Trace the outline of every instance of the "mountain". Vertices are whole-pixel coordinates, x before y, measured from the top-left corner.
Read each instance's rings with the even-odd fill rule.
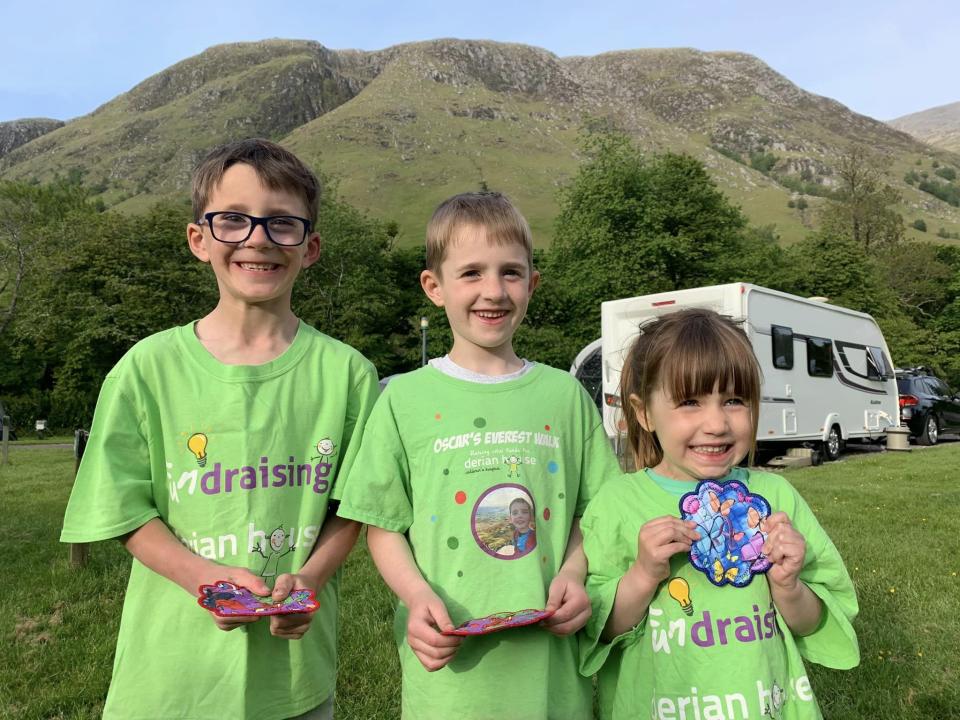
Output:
[[[0,158],[17,148],[35,139],[64,125],[62,121],[44,118],[32,118],[4,122],[0,122]]]
[[[889,158],[891,182],[904,193],[903,213],[908,222],[922,216],[929,226],[960,232],[960,210],[902,180],[909,171],[935,166],[960,168],[960,155],[929,146],[883,123],[855,113],[835,101],[806,92],[749,54],[688,49],[636,50],[565,59],[535,47],[494,42],[442,39],[394,46],[374,52],[331,50],[313,41],[274,40],[216,46],[156,74],[101,107],[0,156],[0,178],[45,178],[78,171],[107,204],[135,213],[161,197],[185,194],[193,166],[212,145],[232,139],[262,135],[287,145],[333,182],[344,199],[382,219],[398,221],[403,243],[419,242],[431,210],[449,194],[479,187],[499,188],[513,197],[529,219],[540,245],[550,242],[558,188],[576,172],[580,159],[577,138],[585,124],[602,123],[621,128],[646,150],[687,152],[703,160],[723,190],[758,224],[774,223],[786,242],[802,238],[814,221],[817,203],[837,182],[834,169],[838,155],[856,141]],[[792,203],[802,191],[810,202]]]
[[[960,153],[960,101],[950,104],[936,107],[891,120],[888,124],[897,129],[907,133],[926,143]]]

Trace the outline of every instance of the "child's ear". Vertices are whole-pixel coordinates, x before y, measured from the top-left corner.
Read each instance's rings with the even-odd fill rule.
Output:
[[[536,289],[539,285],[541,280],[541,273],[537,270],[533,270],[531,273],[528,292],[531,296]]]
[[[209,254],[205,245],[202,227],[194,223],[187,224],[186,232],[189,248],[192,254],[201,261],[206,263],[210,261]]]
[[[321,239],[319,233],[313,231],[307,238],[305,242],[307,246],[305,252],[302,265],[303,268],[307,268],[316,262],[321,257]]]
[[[631,394],[628,399],[630,407],[641,427],[648,432],[652,434],[655,430],[652,422],[647,415],[645,406],[642,400],[635,394]]]
[[[423,270],[420,277],[421,286],[429,299],[438,307],[444,307],[440,281],[438,274],[430,270]]]

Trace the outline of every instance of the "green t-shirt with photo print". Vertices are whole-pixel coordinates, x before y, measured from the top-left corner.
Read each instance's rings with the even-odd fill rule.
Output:
[[[356,461],[334,492],[342,499],[338,514],[392,531],[406,533],[417,564],[427,582],[443,600],[454,624],[500,612],[545,608],[548,587],[562,564],[572,523],[606,477],[620,473],[596,409],[578,382],[567,373],[539,364],[521,377],[500,383],[483,384],[452,378],[430,366],[392,379],[370,416]],[[403,674],[403,718],[510,718],[514,720],[581,720],[591,715],[591,682],[577,673],[576,643],[573,637],[558,638],[536,625],[465,638],[452,662],[438,672],[428,673],[406,644],[406,611],[400,605],[394,625]]]
[[[779,475],[736,468],[723,481],[736,480],[767,500],[772,512],[784,511],[805,539],[807,552],[800,578],[823,602],[823,617],[817,629],[805,637],[794,637],[776,612],[766,575],[756,574],[746,586],[716,585],[691,564],[688,553],[678,553],[670,561],[670,577],[658,587],[645,617],[636,627],[607,643],[600,636],[609,617],[621,578],[636,558],[639,530],[649,520],[667,515],[680,517],[679,498],[697,489],[696,483],[668,479],[645,471],[624,475],[607,482],[590,504],[582,520],[584,548],[589,564],[588,588],[594,612],[581,637],[581,671],[586,674],[598,673],[601,719],[667,718],[809,720],[822,717],[804,667],[803,659],[834,668],[848,669],[859,663],[859,649],[852,621],[858,609],[854,588],[841,557],[799,493]]]
[[[210,355],[195,336],[193,324],[161,332],[138,343],[119,362],[103,382],[91,432],[65,516],[62,542],[87,542],[119,537],[159,517],[192,552],[225,565],[246,567],[272,585],[277,574],[297,571],[308,557],[324,521],[331,492],[341,470],[358,448],[360,432],[378,394],[375,368],[356,351],[301,322],[292,345],[277,359],[261,365],[224,365]],[[111,683],[103,718],[287,718],[311,710],[334,693],[338,581],[334,577],[319,594],[320,606],[304,639],[295,642],[271,637],[267,621],[228,633],[220,631],[193,595],[134,560],[123,608]]]

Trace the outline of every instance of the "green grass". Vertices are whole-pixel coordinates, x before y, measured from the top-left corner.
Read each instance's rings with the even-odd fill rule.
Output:
[[[960,619],[956,611],[960,580],[957,540],[960,535],[960,489],[954,483],[954,469],[960,466],[960,443],[900,454],[875,453],[846,456],[844,462],[786,472],[789,479],[801,491],[842,553],[857,587],[861,611],[855,623],[863,658],[860,667],[844,673],[810,665],[811,678],[826,719],[915,720],[956,717],[960,704]],[[0,691],[0,718],[98,718],[109,681],[114,644],[129,560],[117,542],[93,544],[89,566],[79,571],[69,568],[66,547],[56,542],[74,468],[70,451],[61,449],[22,449],[11,446],[10,465],[0,468],[0,536],[5,541],[0,566],[7,581],[0,596],[0,655],[6,661]],[[374,569],[364,546],[356,547],[344,571],[337,716],[342,720],[392,719],[399,716],[399,670],[392,638],[392,601]]]

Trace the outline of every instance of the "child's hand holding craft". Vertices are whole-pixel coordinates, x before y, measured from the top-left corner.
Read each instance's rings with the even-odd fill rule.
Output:
[[[771,584],[787,590],[793,590],[799,582],[799,574],[803,566],[806,549],[806,543],[803,535],[794,528],[788,516],[783,512],[775,512],[761,523],[761,530],[768,534],[762,550],[773,565],[767,573]]]
[[[424,583],[423,587],[409,598],[406,604],[409,612],[407,627],[407,639],[408,645],[426,669],[431,672],[441,669],[453,659],[461,642],[461,637],[441,634],[440,630],[453,630],[454,626],[443,602],[431,588]]]

